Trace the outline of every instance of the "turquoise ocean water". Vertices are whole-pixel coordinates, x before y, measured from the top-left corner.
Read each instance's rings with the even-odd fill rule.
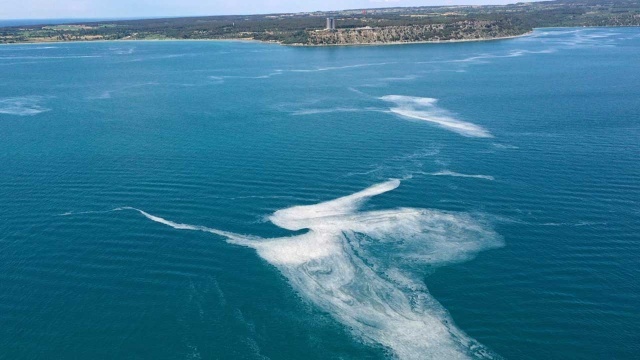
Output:
[[[0,46],[0,359],[439,359],[470,358],[544,359],[634,359],[640,350],[640,88],[640,32],[639,28],[539,29],[530,36],[503,41],[370,47],[301,48],[244,42],[114,42]]]

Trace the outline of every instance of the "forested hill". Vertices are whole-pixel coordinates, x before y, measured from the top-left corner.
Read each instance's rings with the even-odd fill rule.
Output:
[[[617,26],[640,26],[640,0],[569,0],[480,6],[449,6],[363,9],[329,12],[236,16],[222,16],[91,22],[62,25],[35,25],[0,28],[0,43],[58,42],[63,41],[176,39],[249,39],[299,45],[367,44],[403,42],[489,39],[523,34],[540,27]],[[327,17],[335,17],[337,29],[332,31],[324,30]]]

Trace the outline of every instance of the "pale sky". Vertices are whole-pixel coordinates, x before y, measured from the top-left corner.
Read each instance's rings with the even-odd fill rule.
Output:
[[[47,19],[70,18],[126,18],[161,17],[246,14],[296,12],[320,10],[334,10],[360,8],[407,6],[482,4],[502,4],[518,2],[515,0],[341,0],[316,0],[310,1],[296,0],[143,0],[0,0],[0,19]]]

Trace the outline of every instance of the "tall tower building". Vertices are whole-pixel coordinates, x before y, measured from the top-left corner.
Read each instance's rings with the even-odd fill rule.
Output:
[[[326,25],[326,30],[335,30],[336,28],[335,22],[335,18],[331,17],[330,17],[325,20],[327,20]]]

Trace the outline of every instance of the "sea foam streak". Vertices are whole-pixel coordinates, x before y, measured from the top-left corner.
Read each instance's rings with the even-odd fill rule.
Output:
[[[447,170],[437,172],[429,174],[435,176],[450,176],[455,177],[474,178],[479,179],[490,180],[492,181],[496,179],[492,176],[488,175],[482,175],[464,174],[451,171]]]
[[[485,129],[478,125],[457,119],[448,111],[437,106],[437,99],[429,98],[395,95],[390,95],[379,98],[382,100],[396,104],[389,110],[393,113],[406,118],[426,121],[437,124],[441,127],[468,137],[492,137],[492,135]]]
[[[136,210],[149,219],[178,229],[204,231],[225,237],[231,243],[254,248],[258,254],[281,271],[299,294],[340,321],[363,341],[385,346],[397,357],[403,359],[446,359],[493,358],[498,357],[456,328],[447,312],[429,293],[421,280],[425,274],[425,269],[471,258],[479,251],[502,246],[501,238],[478,220],[466,215],[422,209],[405,208],[371,211],[360,211],[360,207],[370,198],[397,189],[401,180],[391,180],[345,197],[313,205],[297,206],[277,211],[269,217],[270,221],[280,227],[291,230],[309,230],[301,235],[271,239],[252,238],[205,227],[176,223],[133,208],[120,208]]]
[[[51,110],[40,105],[43,99],[44,98],[37,96],[26,96],[24,97],[0,98],[0,114],[23,116],[32,116]]]

